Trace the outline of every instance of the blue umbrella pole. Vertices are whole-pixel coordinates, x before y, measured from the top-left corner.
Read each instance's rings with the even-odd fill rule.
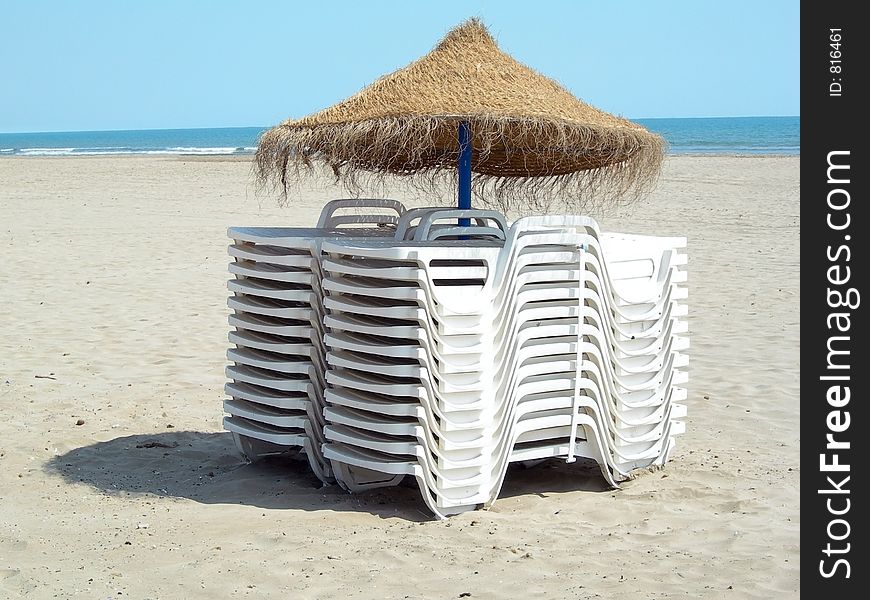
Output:
[[[460,153],[458,163],[459,178],[458,181],[458,209],[471,209],[471,169],[472,155],[471,132],[468,122],[460,122],[458,127],[459,149]],[[459,226],[470,226],[470,219],[463,218],[459,220]]]

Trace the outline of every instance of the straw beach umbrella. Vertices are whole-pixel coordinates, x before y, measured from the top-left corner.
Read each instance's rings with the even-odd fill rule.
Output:
[[[663,140],[635,123],[599,110],[577,99],[561,85],[525,66],[501,51],[487,29],[475,18],[450,31],[430,53],[407,66],[385,76],[344,101],[300,119],[291,119],[262,134],[256,155],[256,169],[260,183],[281,185],[284,193],[316,163],[326,164],[350,190],[360,190],[367,177],[404,176],[419,184],[434,183],[443,172],[458,176],[460,207],[470,207],[471,188],[484,204],[507,209],[543,209],[554,199],[567,208],[589,207],[589,203],[633,199],[655,184],[666,146]]]

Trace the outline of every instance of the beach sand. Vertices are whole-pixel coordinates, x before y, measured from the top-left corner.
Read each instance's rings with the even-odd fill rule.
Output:
[[[605,229],[689,237],[691,360],[687,428],[666,469],[641,475],[618,490],[608,490],[592,468],[555,462],[532,469],[512,469],[496,506],[438,522],[428,516],[415,488],[403,486],[358,496],[320,485],[303,464],[282,459],[246,466],[221,426],[226,340],[227,227],[233,225],[312,225],[324,200],[341,194],[323,185],[286,208],[254,194],[248,161],[179,159],[174,157],[6,158],[0,160],[0,270],[3,333],[0,344],[0,562],[0,597],[57,598],[345,598],[795,598],[799,593],[799,157],[671,157],[657,189],[648,199],[600,219]]]

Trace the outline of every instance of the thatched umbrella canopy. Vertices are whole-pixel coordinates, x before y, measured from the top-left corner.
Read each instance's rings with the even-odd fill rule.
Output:
[[[503,53],[485,27],[474,18],[450,31],[431,52],[415,62],[380,79],[344,101],[301,119],[289,119],[262,135],[256,155],[256,167],[261,183],[280,183],[284,191],[315,161],[323,161],[350,189],[359,189],[359,177],[394,175],[412,177],[416,183],[434,181],[433,175],[455,170],[460,151],[456,130],[461,122],[470,126],[475,193],[484,203],[504,208],[543,207],[542,196],[556,197],[570,208],[590,201],[632,198],[651,187],[659,172],[665,148],[664,140],[637,124],[599,110],[577,99],[567,89]]]

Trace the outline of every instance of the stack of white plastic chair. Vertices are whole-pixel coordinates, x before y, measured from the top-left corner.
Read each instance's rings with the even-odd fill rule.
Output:
[[[404,475],[414,475],[436,513],[444,504],[467,510],[478,503],[480,473],[487,465],[483,451],[484,408],[481,399],[486,383],[484,338],[489,337],[488,315],[489,303],[477,301],[504,243],[506,225],[502,216],[475,210],[473,216],[496,225],[460,229],[467,239],[435,242],[392,240],[377,244],[324,244],[324,282],[329,370],[326,415],[327,421],[325,455],[332,460],[338,481],[352,491],[398,482]],[[456,237],[456,228],[440,228],[435,235]],[[429,226],[422,224],[415,229],[419,239],[426,238]],[[463,308],[456,312],[443,303],[456,298]],[[396,235],[401,238],[408,221],[407,214]],[[442,214],[454,218],[459,214],[448,210]]]
[[[323,240],[333,238],[393,236],[398,219],[404,212],[404,206],[395,200],[336,200],[325,205],[316,228],[229,228],[228,235],[233,241],[228,253],[234,258],[228,269],[235,277],[227,284],[232,294],[228,300],[231,347],[226,354],[231,365],[226,368],[227,376],[224,427],[232,433],[238,450],[251,461],[269,455],[300,451],[305,454],[314,473],[323,481],[331,481],[330,463],[323,458],[323,401],[326,372],[319,246]],[[339,214],[343,209],[355,209],[357,214]]]
[[[555,457],[594,459],[613,486],[633,470],[664,463],[682,426],[685,371],[684,304],[682,238],[632,238],[629,243],[600,233],[592,220],[576,217],[523,218],[508,229],[500,215],[479,211],[423,211],[419,226],[409,229],[409,213],[400,220],[395,239],[329,241],[322,243],[328,355],[324,452],[341,484],[352,491],[398,483],[406,474],[414,476],[431,511],[440,516],[491,504],[498,496],[509,462]],[[477,217],[476,227],[438,226],[437,220]]]
[[[585,232],[589,237],[584,241],[583,308],[581,351],[583,355],[576,385],[582,396],[596,399],[606,426],[602,432],[610,442],[610,466],[615,480],[625,479],[632,470],[665,463],[673,447],[674,437],[684,432],[684,426],[686,390],[688,357],[684,352],[688,347],[686,315],[686,255],[679,251],[685,247],[686,239],[618,234],[601,234],[592,219],[581,217],[538,217],[526,220],[527,225],[545,225]]]

